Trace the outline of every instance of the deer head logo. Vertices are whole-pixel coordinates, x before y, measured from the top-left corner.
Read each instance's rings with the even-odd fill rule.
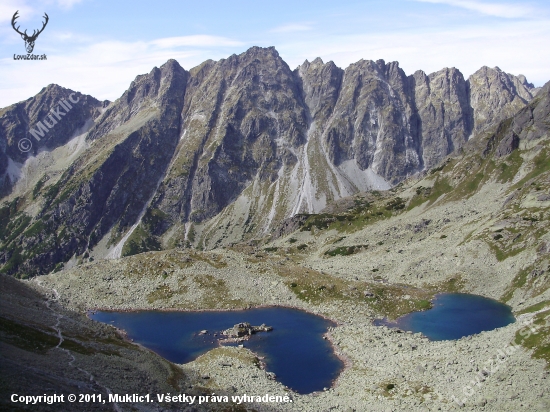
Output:
[[[22,38],[25,42],[25,46],[28,53],[32,53],[34,48],[35,42],[40,33],[44,30],[49,20],[48,14],[44,13],[45,22],[43,23],[43,27],[39,30],[34,30],[31,36],[27,35],[27,29],[23,32],[19,31],[19,26],[15,27],[16,21],[18,17],[18,11],[12,16],[12,26],[17,33],[20,34]]]

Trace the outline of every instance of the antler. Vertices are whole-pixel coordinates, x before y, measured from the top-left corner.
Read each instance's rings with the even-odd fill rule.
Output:
[[[47,24],[49,20],[47,13],[43,13],[46,15],[42,17],[46,18],[45,19],[45,23],[44,21],[43,26],[35,35],[34,30],[33,32],[33,36],[31,37],[35,38],[43,31]]]
[[[32,35],[30,36],[27,35],[27,30],[25,30],[25,32],[18,31],[20,26],[15,27],[16,21],[16,20],[19,16],[18,15],[18,11],[16,11],[12,18],[12,26],[16,32],[25,37],[25,39],[36,39],[41,32],[43,31],[47,24],[49,20],[49,16],[45,12],[44,14],[45,22],[43,23],[43,27],[39,30],[38,31],[34,30]]]
[[[20,31],[19,30],[20,25],[16,28],[15,26],[16,20],[19,16],[18,15],[18,11],[16,11],[12,18],[12,26],[16,32],[22,36],[27,36],[26,31],[26,29],[24,33],[23,33]]]

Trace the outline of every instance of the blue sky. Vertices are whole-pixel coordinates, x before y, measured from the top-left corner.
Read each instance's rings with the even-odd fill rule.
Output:
[[[89,94],[99,99],[115,100],[124,92],[135,77],[161,65],[170,58],[176,58],[184,68],[189,69],[208,59],[218,60],[234,53],[241,53],[251,46],[274,46],[292,69],[305,61],[321,57],[325,62],[331,60],[343,68],[361,59],[398,61],[408,75],[419,69],[430,73],[445,67],[456,67],[468,76],[484,65],[497,66],[509,73],[526,75],[529,81],[540,86],[550,79],[550,2],[546,0],[521,1],[491,0],[445,0],[327,1],[305,2],[284,0],[264,2],[238,0],[212,1],[162,0],[155,2],[120,0],[0,0],[0,108],[35,95],[44,86],[53,83]],[[43,12],[48,13],[50,20],[47,27],[37,40],[34,53],[47,55],[48,61],[13,61],[13,54],[25,54],[23,39],[11,28],[11,17],[19,9],[18,25],[29,31],[41,27]]]

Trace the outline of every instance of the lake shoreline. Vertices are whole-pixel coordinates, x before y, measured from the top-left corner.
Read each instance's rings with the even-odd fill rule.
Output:
[[[191,310],[179,308],[145,309],[131,309],[127,308],[120,310],[110,308],[106,310],[99,308],[89,309],[85,311],[86,317],[92,321],[101,323],[113,327],[118,335],[127,342],[162,357],[167,361],[175,365],[180,366],[188,365],[205,355],[213,349],[225,347],[230,347],[233,345],[226,345],[227,341],[222,339],[215,339],[216,348],[211,348],[191,361],[182,363],[171,361],[156,351],[132,339],[124,328],[108,323],[97,320],[90,316],[98,312],[113,313],[135,313],[146,312],[169,313],[204,313],[221,312],[225,313],[234,312],[244,312],[251,311],[255,309],[289,309],[315,316],[329,322],[324,333],[319,337],[323,340],[326,340],[330,347],[333,356],[339,360],[342,366],[337,371],[337,377],[331,380],[330,386],[326,387],[322,390],[318,390],[303,394],[289,387],[292,392],[302,395],[310,395],[318,393],[322,393],[328,389],[336,388],[341,375],[353,366],[351,359],[342,352],[335,343],[334,336],[330,333],[335,328],[344,324],[334,320],[325,315],[321,314],[295,306],[285,305],[256,305],[254,306],[248,306],[243,309],[195,309]],[[267,372],[267,365],[264,360],[264,356],[247,346],[243,347],[252,353],[259,361],[259,368]],[[284,385],[277,376],[276,380]],[[203,330],[210,330],[204,326]],[[244,345],[244,339],[241,343]]]
[[[450,340],[457,340],[506,326],[511,323],[515,323],[516,319],[510,306],[493,299],[481,295],[465,293],[438,293],[432,301],[433,305],[430,310],[413,312],[402,316],[394,321],[386,319],[376,320],[372,323],[376,326],[384,326],[414,333],[420,333],[431,341]]]

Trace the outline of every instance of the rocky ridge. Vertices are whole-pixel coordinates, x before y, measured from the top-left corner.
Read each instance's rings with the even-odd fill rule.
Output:
[[[0,196],[6,196],[11,192],[15,184],[21,177],[21,168],[29,156],[36,156],[40,151],[49,150],[64,145],[77,135],[87,131],[94,120],[98,118],[104,109],[110,102],[106,101],[101,102],[92,97],[53,84],[44,88],[35,96],[21,102],[0,110]],[[30,146],[27,151],[26,143],[21,150],[19,146],[22,139],[28,139]],[[60,106],[60,102],[69,102],[64,107]]]
[[[93,258],[113,257],[185,245],[208,249],[240,241],[269,236],[282,221],[298,213],[317,213],[332,201],[368,189],[387,189],[408,177],[436,165],[450,153],[463,147],[473,134],[489,129],[531,100],[536,91],[524,78],[507,74],[498,69],[482,68],[467,80],[454,68],[427,75],[419,71],[408,77],[396,62],[360,60],[344,70],[318,59],[305,63],[292,71],[273,48],[255,48],[216,62],[208,61],[186,72],[173,60],[145,75],[138,76],[124,95],[107,107],[84,137],[86,148],[59,174],[46,167],[4,199],[4,212],[15,235],[2,241],[0,259],[4,272],[30,276]],[[3,131],[10,129],[13,107],[2,110]],[[49,149],[62,151],[64,138]],[[64,121],[65,127],[77,128],[77,122]]]

